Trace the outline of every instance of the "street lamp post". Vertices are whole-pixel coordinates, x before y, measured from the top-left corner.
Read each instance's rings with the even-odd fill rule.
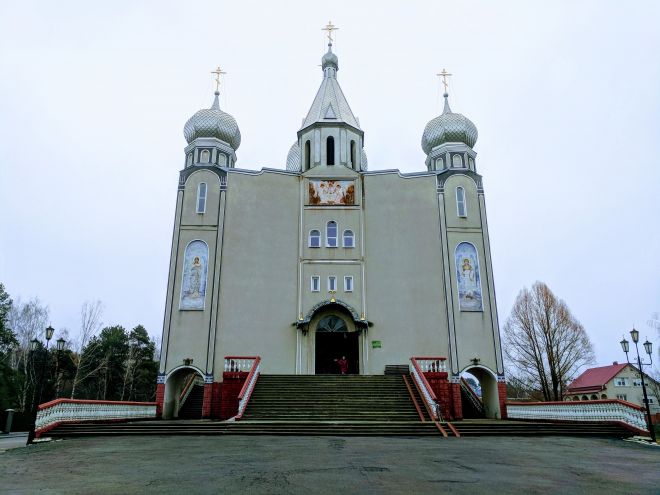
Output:
[[[56,367],[55,376],[56,382],[55,399],[59,398],[60,385],[61,379],[59,370],[60,354],[64,349],[66,341],[61,336],[56,342]]]
[[[656,442],[656,437],[653,425],[652,420],[647,392],[644,377],[643,366],[652,366],[652,343],[647,339],[643,345],[646,352],[649,356],[650,362],[645,364],[640,358],[638,346],[639,336],[639,332],[634,328],[630,331],[631,339],[635,345],[637,357],[637,364],[640,375],[646,411],[648,428],[651,438],[654,443]],[[629,342],[624,338],[620,343],[627,359],[628,364],[631,364],[628,356],[629,348]]]
[[[45,354],[41,362],[40,372],[36,386],[37,386],[36,392],[33,396],[33,400],[31,416],[31,424],[27,440],[27,445],[33,443],[35,436],[36,422],[39,403],[40,405],[43,388],[43,382],[45,373],[46,365],[48,361],[48,351],[49,343],[53,336],[54,331],[53,327],[49,325],[45,331],[46,344],[45,349]],[[35,338],[30,343],[30,348],[33,353],[38,349],[40,342],[39,340]],[[34,359],[33,361],[33,368],[34,366]]]

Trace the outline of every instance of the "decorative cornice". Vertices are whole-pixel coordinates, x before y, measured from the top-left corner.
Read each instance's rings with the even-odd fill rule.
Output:
[[[303,319],[298,319],[297,326],[307,325],[311,320],[316,312],[322,308],[328,306],[337,305],[342,307],[348,311],[355,323],[361,326],[368,326],[372,323],[361,317],[359,313],[349,304],[339,299],[333,300],[325,300],[318,303],[311,308]]]

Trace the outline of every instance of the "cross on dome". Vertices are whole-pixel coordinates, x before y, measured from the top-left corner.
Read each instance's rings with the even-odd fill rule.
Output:
[[[333,40],[332,36],[332,32],[338,30],[339,28],[334,25],[333,25],[331,21],[328,21],[328,23],[324,28],[320,29],[328,32],[327,37],[329,41],[329,45],[332,45]]]
[[[215,75],[216,92],[219,92],[220,84],[221,86],[220,76],[228,73],[222,70],[220,66],[219,66],[213,71],[210,72]]]
[[[444,90],[445,96],[448,92],[448,83],[447,78],[451,76],[452,76],[452,74],[448,72],[447,71],[447,70],[443,68],[441,72],[435,75],[442,78],[441,84],[442,83],[444,87]]]

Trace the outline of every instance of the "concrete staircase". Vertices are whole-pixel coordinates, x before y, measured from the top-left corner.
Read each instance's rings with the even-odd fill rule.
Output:
[[[185,400],[178,413],[178,417],[181,419],[200,419],[202,415],[202,411],[204,391],[204,385],[193,384],[190,392]]]
[[[258,381],[242,420],[231,427],[233,432],[247,434],[353,435],[439,435],[433,424],[421,422],[401,376],[317,375],[261,375]]]
[[[414,397],[420,405],[426,421],[421,421],[402,376],[393,374],[376,376],[336,375],[260,375],[242,420],[234,422],[224,422],[208,420],[150,421],[139,421],[128,423],[97,423],[63,424],[50,431],[46,436],[59,437],[125,435],[321,435],[344,436],[435,436],[442,438],[436,425],[430,421],[417,391],[412,387]],[[634,434],[620,425],[600,423],[560,423],[483,420],[465,420],[452,423],[462,436],[586,436],[624,438]],[[449,436],[454,436],[446,423],[440,423]]]

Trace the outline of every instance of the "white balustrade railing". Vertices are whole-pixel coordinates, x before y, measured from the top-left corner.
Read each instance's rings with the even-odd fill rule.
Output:
[[[441,420],[441,409],[436,396],[425,377],[423,372],[434,372],[446,370],[445,363],[446,358],[438,358],[412,357],[410,367],[411,373],[420,391],[433,419],[436,420]]]
[[[247,357],[231,356],[227,356],[224,360],[224,372],[249,372],[252,368],[256,359],[259,357]]]
[[[643,409],[633,404],[617,400],[596,400],[592,401],[542,402],[527,403],[519,402],[507,402],[508,419],[537,420],[566,421],[620,422],[644,432],[648,431],[645,415]]]
[[[63,422],[72,423],[87,421],[100,421],[145,419],[156,418],[157,403],[153,402],[130,402],[59,399],[40,405],[38,410],[35,431],[39,435],[58,424]]]
[[[414,357],[419,367],[422,372],[446,372],[446,358],[442,357],[435,358],[431,357]]]
[[[253,390],[255,386],[260,373],[260,358],[258,357],[254,360],[253,365],[238,397],[239,399],[239,403],[238,412],[235,419],[240,419],[243,415],[251,396]]]

